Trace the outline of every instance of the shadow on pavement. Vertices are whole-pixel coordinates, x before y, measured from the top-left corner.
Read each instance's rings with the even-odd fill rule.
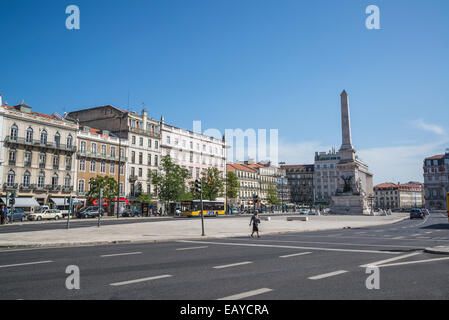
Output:
[[[434,229],[445,230],[449,230],[449,223],[445,223],[443,224],[435,224],[426,226],[421,228],[422,229]]]

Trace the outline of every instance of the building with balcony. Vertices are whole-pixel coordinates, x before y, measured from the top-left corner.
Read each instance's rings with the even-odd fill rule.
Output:
[[[303,165],[284,165],[280,168],[285,171],[288,183],[288,189],[290,193],[290,198],[292,203],[299,205],[306,205],[308,206],[313,205],[314,201],[313,181],[314,181],[314,164],[305,164]]]
[[[252,168],[244,164],[236,163],[228,163],[227,166],[227,171],[234,172],[237,177],[239,185],[239,194],[237,199],[233,199],[232,204],[238,206],[241,210],[253,208],[253,196],[257,195],[260,200],[260,194],[261,194],[259,177],[258,170]]]
[[[426,208],[430,210],[447,210],[446,196],[449,191],[449,149],[445,149],[447,153],[426,158],[423,165],[424,177],[424,188]]]
[[[141,114],[130,111],[129,112],[109,105],[106,106],[97,107],[70,112],[69,117],[78,121],[81,125],[107,131],[119,138],[119,143],[126,141],[127,145],[125,157],[127,158],[125,170],[125,184],[124,189],[128,198],[131,202],[135,201],[139,194],[143,193],[152,194],[154,200],[157,198],[148,175],[153,171],[158,170],[160,162],[161,152],[161,136],[160,123],[148,116],[148,112],[144,109]]]
[[[161,138],[162,156],[169,155],[174,162],[179,165],[190,173],[190,180],[201,178],[203,173],[209,168],[214,167],[218,169],[224,179],[226,172],[226,149],[224,137],[219,139],[172,126],[165,123],[163,118],[161,118]]]
[[[95,178],[99,176],[107,176],[113,178],[119,183],[120,197],[125,197],[127,185],[125,179],[125,174],[128,160],[126,156],[128,145],[128,140],[119,141],[118,137],[106,130],[101,130],[92,128],[85,126],[80,126],[80,130],[77,133],[77,146],[76,161],[77,175],[76,190],[79,199],[86,199],[86,195],[90,188],[89,182],[91,178]]]
[[[339,153],[333,149],[328,152],[315,152],[314,167],[313,184],[314,196],[315,202],[323,202],[330,203],[332,199],[330,198],[336,193],[338,186],[340,177],[339,176],[339,171],[337,165],[340,161],[341,158]]]
[[[71,196],[75,196],[74,185],[76,178],[75,163],[77,124],[73,121],[64,118],[56,113],[49,115],[33,112],[31,107],[23,102],[15,106],[1,105],[0,110],[1,145],[0,172],[0,182],[2,196],[15,189],[18,197],[32,197],[41,205],[48,204],[54,198],[67,198]]]

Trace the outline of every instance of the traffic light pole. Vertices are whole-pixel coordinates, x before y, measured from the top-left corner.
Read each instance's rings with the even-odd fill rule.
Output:
[[[202,236],[205,236],[204,225],[203,208],[203,202],[202,189],[200,194],[201,210],[201,215],[202,231]]]

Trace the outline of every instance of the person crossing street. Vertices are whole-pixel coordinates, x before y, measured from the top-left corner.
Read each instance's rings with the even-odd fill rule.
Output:
[[[251,227],[251,223],[253,227],[251,237],[253,237],[255,232],[257,233],[257,237],[260,238],[258,225],[260,224],[260,220],[258,216],[258,213],[257,210],[251,218],[249,226],[250,225]]]

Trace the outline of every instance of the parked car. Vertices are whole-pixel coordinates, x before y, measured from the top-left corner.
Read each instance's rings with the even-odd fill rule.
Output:
[[[52,220],[50,219],[58,220],[63,218],[62,215],[61,211],[56,209],[51,209],[38,213],[33,213],[28,215],[28,220],[35,220],[39,221],[44,220]]]
[[[27,217],[23,209],[16,208],[18,209],[14,209],[13,219],[13,223],[15,221],[25,221]],[[8,220],[11,221],[11,212],[9,212],[8,215]]]
[[[77,217],[81,219],[86,218],[95,218],[99,216],[97,215],[103,216],[104,214],[104,209],[97,206],[88,206],[90,207],[86,207],[77,213]]]
[[[309,211],[308,209],[301,209],[299,213],[302,214],[306,215],[307,213],[308,215]]]
[[[141,211],[136,208],[134,209],[127,209],[121,213],[121,216],[124,217],[130,217],[141,216]]]
[[[425,215],[423,211],[424,210],[418,209],[412,209],[410,212],[410,219],[421,218],[419,219],[424,219]]]

